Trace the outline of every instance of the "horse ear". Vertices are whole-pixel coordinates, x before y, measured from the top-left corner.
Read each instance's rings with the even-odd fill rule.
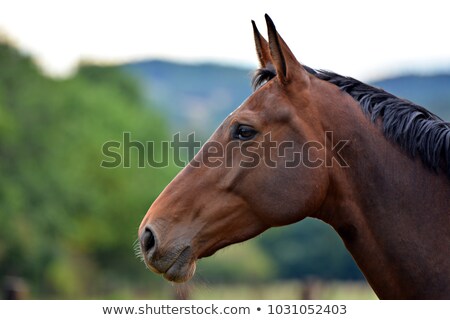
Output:
[[[286,83],[294,74],[298,74],[300,71],[301,76],[304,80],[307,78],[306,71],[297,60],[292,52],[284,41],[278,33],[274,24],[270,17],[266,13],[265,17],[267,25],[269,41],[269,48],[272,61],[275,67],[276,71],[278,77],[282,83]]]
[[[265,38],[261,35],[256,26],[255,20],[254,22],[252,19],[252,23],[254,35],[255,45],[260,66],[261,68],[265,68],[267,65],[271,63],[271,58],[269,50],[269,45]]]

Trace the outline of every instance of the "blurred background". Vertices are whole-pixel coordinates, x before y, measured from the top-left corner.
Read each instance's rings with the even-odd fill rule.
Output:
[[[250,83],[251,71],[257,67],[250,20],[254,18],[264,33],[264,12],[270,14],[282,35],[300,60],[311,67],[327,69],[365,81],[426,107],[446,120],[450,120],[450,44],[447,39],[450,23],[444,5],[434,1],[376,1],[365,7],[356,1],[291,2],[287,1],[229,1],[225,3],[201,1],[48,1],[1,1],[0,6],[0,279],[2,298],[51,299],[164,299],[181,298],[204,299],[376,299],[339,238],[329,226],[311,219],[289,226],[270,230],[252,240],[225,249],[199,262],[195,278],[187,285],[172,285],[147,270],[134,251],[137,229],[149,206],[181,168],[171,164],[165,168],[138,168],[136,155],[132,155],[130,168],[102,169],[102,145],[108,141],[122,141],[123,133],[129,131],[133,140],[159,142],[170,141],[175,132],[194,133],[204,142],[223,119],[251,93]],[[154,158],[159,160],[163,150],[156,148]]]

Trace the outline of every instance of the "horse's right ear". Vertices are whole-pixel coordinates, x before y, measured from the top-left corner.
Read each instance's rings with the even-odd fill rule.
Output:
[[[272,20],[266,13],[265,18],[267,23],[269,44],[268,45],[271,59],[276,71],[277,77],[283,84],[287,83],[295,77],[303,83],[308,83],[309,79],[307,73],[298,61],[290,49],[282,38],[278,33]]]
[[[266,68],[267,65],[271,63],[271,58],[269,49],[269,45],[265,38],[261,35],[256,26],[255,20],[254,22],[252,19],[252,23],[254,35],[255,45],[260,66],[260,68]]]

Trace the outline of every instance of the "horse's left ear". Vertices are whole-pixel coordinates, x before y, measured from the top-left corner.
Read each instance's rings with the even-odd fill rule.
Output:
[[[260,66],[262,68],[266,68],[268,64],[271,64],[271,57],[270,55],[268,42],[265,39],[260,33],[256,26],[255,22],[252,19],[252,23],[254,35],[255,45]]]
[[[270,17],[266,13],[265,17],[267,25],[268,33],[270,54],[278,77],[282,83],[286,83],[294,77],[300,76],[301,80],[308,81],[308,76],[305,69],[301,65],[285,42],[278,33],[274,24]]]

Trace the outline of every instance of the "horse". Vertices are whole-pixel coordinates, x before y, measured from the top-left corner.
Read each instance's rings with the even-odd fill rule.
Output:
[[[277,31],[273,21],[266,15],[268,42],[260,33],[252,20],[257,55],[260,66],[253,78],[253,93],[233,112],[226,118],[193,158],[166,187],[149,208],[139,227],[138,236],[143,259],[148,268],[172,282],[186,282],[195,274],[196,260],[210,256],[226,246],[248,240],[270,228],[296,223],[307,217],[317,218],[332,226],[339,235],[379,299],[450,299],[450,124],[422,107],[354,79],[328,71],[312,69],[300,63]]]

